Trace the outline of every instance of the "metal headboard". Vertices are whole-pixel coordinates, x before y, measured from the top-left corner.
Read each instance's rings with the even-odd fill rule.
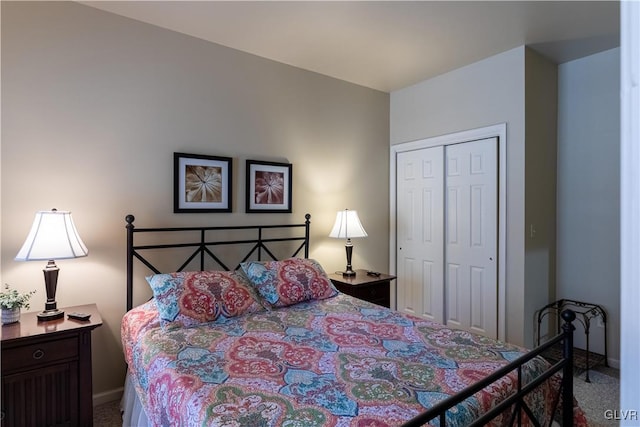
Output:
[[[234,245],[251,244],[250,248],[244,257],[234,266],[234,270],[239,268],[240,263],[247,261],[254,253],[258,260],[263,260],[264,255],[268,256],[272,261],[277,259],[267,245],[277,242],[302,242],[295,248],[291,257],[296,257],[304,249],[304,259],[309,257],[310,214],[306,214],[304,224],[296,224],[266,225],[244,226],[173,227],[159,228],[137,228],[133,225],[135,218],[132,214],[125,217],[127,234],[127,312],[133,307],[133,275],[134,257],[156,274],[162,272],[140,253],[140,252],[155,249],[188,248],[195,248],[180,267],[174,271],[181,271],[189,265],[196,257],[200,258],[200,270],[205,270],[205,259],[212,260],[224,270],[231,270],[212,250],[216,247],[223,247]],[[167,233],[172,234],[183,232],[199,232],[199,240],[187,242],[138,245],[134,244],[134,236],[138,233],[145,233],[152,234]],[[236,230],[255,231],[254,237],[246,239],[235,239],[209,240],[207,232],[222,231],[233,231]],[[265,230],[275,230],[294,229],[294,236],[280,237],[264,237]],[[297,229],[303,229],[305,234],[296,233]]]

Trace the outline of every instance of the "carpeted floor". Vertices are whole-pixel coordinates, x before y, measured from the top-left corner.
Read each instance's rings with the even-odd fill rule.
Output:
[[[584,382],[585,374],[583,373],[574,379],[574,395],[579,405],[583,410],[589,422],[589,427],[598,427],[619,426],[619,420],[607,419],[607,415],[611,418],[612,412],[620,409],[619,400],[619,370],[605,367],[598,367],[590,372],[590,383]]]
[[[94,427],[117,427],[122,426],[122,419],[120,414],[120,410],[119,401],[113,401],[94,407],[93,415]]]
[[[584,382],[584,373],[574,378],[574,396],[587,417],[590,427],[601,427],[618,426],[620,422],[606,419],[607,411],[619,410],[619,371],[612,368],[600,367],[590,371],[591,384]],[[94,427],[117,427],[122,425],[118,401],[114,401],[94,407]]]

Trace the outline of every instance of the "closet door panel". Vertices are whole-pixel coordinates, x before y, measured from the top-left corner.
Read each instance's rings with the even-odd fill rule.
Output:
[[[442,323],[444,322],[443,291],[443,277],[444,257],[443,242],[444,230],[443,207],[444,169],[443,162],[444,150],[442,146],[414,151],[399,153],[397,157],[397,249],[397,306],[399,311],[416,315]]]
[[[446,221],[445,252],[446,274],[445,281],[445,290],[446,324],[493,337],[497,337],[497,153],[497,138],[448,145],[445,150]],[[454,265],[456,273],[452,275]]]

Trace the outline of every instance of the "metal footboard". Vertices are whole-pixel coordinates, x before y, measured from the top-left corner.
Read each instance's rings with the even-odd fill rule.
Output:
[[[562,401],[561,410],[562,427],[573,427],[573,332],[575,328],[572,323],[576,317],[575,313],[570,310],[564,310],[561,315],[564,321],[561,333],[551,340],[529,352],[500,369],[484,379],[468,387],[459,393],[440,402],[425,412],[420,414],[402,425],[402,427],[422,426],[438,419],[440,427],[447,427],[446,415],[448,411],[486,387],[499,380],[513,371],[517,371],[518,380],[516,393],[512,395],[473,422],[471,426],[483,426],[512,407],[510,426],[521,426],[523,413],[527,416],[532,424],[536,426],[542,426],[541,421],[537,420],[525,401],[525,397],[552,376],[562,371],[562,381],[552,412],[555,416],[560,399]],[[524,365],[558,343],[563,343],[563,359],[552,365],[538,377],[527,384],[523,384],[522,371]]]

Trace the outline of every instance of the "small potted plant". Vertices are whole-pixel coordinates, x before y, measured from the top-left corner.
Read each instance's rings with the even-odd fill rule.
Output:
[[[2,324],[6,324],[18,322],[20,317],[20,309],[22,308],[29,309],[29,301],[31,297],[35,292],[35,290],[22,294],[14,289],[10,289],[9,285],[5,283],[5,291],[0,292],[0,300],[1,318]]]

